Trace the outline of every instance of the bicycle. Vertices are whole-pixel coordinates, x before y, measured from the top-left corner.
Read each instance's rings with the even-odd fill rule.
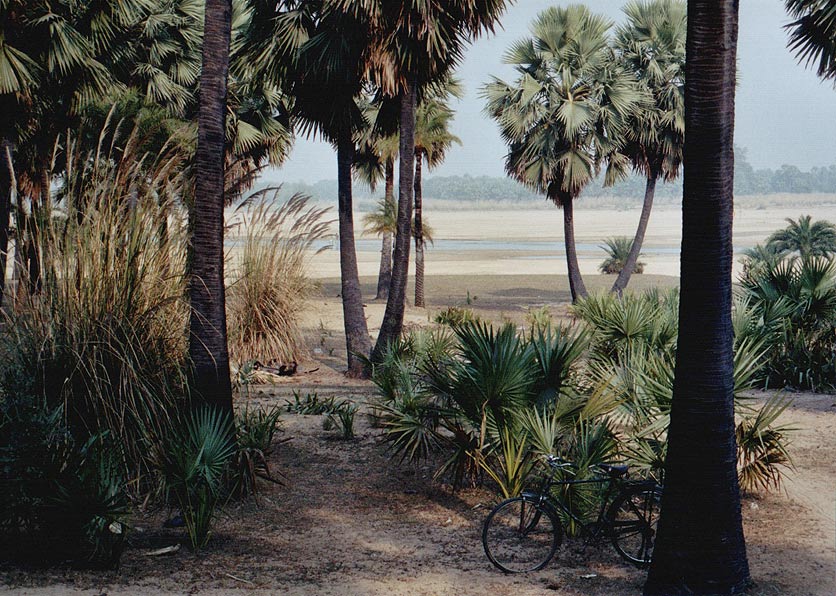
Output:
[[[608,536],[620,557],[642,569],[650,564],[658,519],[662,487],[653,480],[627,480],[628,465],[600,464],[596,469],[603,475],[582,479],[554,479],[559,471],[577,471],[577,465],[554,456],[548,456],[544,459],[553,472],[544,478],[537,491],[523,491],[522,495],[502,501],[490,512],[483,525],[482,540],[486,555],[493,565],[506,573],[521,573],[540,570],[548,564],[562,543],[564,532],[560,512],[577,522],[588,543]],[[596,521],[589,523],[580,518],[563,503],[552,496],[552,487],[595,483],[607,484]]]

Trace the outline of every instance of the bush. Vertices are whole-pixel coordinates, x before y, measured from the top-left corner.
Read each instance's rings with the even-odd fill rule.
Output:
[[[119,447],[106,431],[81,441],[73,437],[64,423],[63,408],[47,409],[44,402],[11,397],[0,401],[0,486],[2,490],[0,513],[0,552],[5,559],[35,560],[45,562],[71,560],[80,565],[102,568],[115,568],[118,564],[128,529],[124,521],[128,508],[123,463]]]
[[[277,205],[278,189],[266,189],[253,195],[238,207],[240,233],[244,237],[241,252],[234,264],[227,291],[227,302],[230,357],[239,366],[249,361],[288,363],[299,359],[304,353],[304,340],[299,324],[299,315],[314,286],[306,275],[308,258],[315,243],[326,236],[331,222],[323,219],[329,209],[319,209],[309,206],[309,198],[295,194],[285,203]],[[272,190],[273,198],[265,198]]]
[[[435,322],[439,324],[448,326],[453,328],[476,321],[478,318],[471,309],[452,306],[441,311],[436,315]]]
[[[629,237],[620,236],[606,239],[601,247],[607,253],[607,257],[598,268],[603,274],[619,274],[624,267],[632,247],[633,239]],[[643,273],[645,264],[637,260],[632,273],[639,274]]]
[[[276,431],[280,428],[280,418],[282,411],[277,405],[268,410],[260,408],[252,410],[248,406],[235,417],[236,434],[236,451],[230,466],[228,483],[234,496],[239,498],[257,494],[258,490],[257,478],[261,478],[273,482],[278,482],[271,473],[268,463],[268,457],[271,453]]]
[[[354,428],[355,415],[358,410],[358,406],[348,401],[344,401],[329,410],[323,421],[323,429],[327,431],[333,430],[337,430],[341,439],[346,440],[350,440],[355,437]]]
[[[174,425],[159,449],[159,463],[167,492],[181,509],[192,547],[196,552],[207,545],[210,535],[211,524],[223,493],[223,476],[227,466],[235,454],[235,441],[232,421],[219,411],[204,407],[185,416],[179,424]]]

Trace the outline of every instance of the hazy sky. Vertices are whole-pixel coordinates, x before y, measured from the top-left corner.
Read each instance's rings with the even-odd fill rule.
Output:
[[[794,164],[804,170],[836,163],[836,92],[830,83],[821,83],[815,73],[800,66],[786,47],[787,36],[782,27],[788,20],[781,0],[742,0],[740,5],[739,86],[737,95],[735,143],[747,150],[748,158],[754,167],[776,168],[784,164]],[[502,19],[503,30],[491,37],[481,39],[468,49],[465,60],[457,73],[465,84],[466,95],[457,105],[453,131],[462,141],[463,145],[454,147],[443,164],[430,174],[438,175],[502,176],[505,147],[498,134],[495,124],[484,115],[480,89],[492,75],[513,79],[513,70],[500,59],[510,44],[528,33],[528,25],[539,12],[550,5],[569,3],[550,0],[517,0]],[[279,181],[315,181],[336,178],[336,158],[330,145],[299,138],[286,165],[269,173],[269,178]],[[622,1],[616,0],[586,0],[586,5],[620,22]]]

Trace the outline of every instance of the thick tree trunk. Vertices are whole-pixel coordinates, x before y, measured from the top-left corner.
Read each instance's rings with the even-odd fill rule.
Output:
[[[224,276],[224,181],[225,125],[229,52],[231,32],[231,0],[206,0],[204,33],[198,121],[198,143],[195,161],[196,173],[195,199],[190,214],[191,242],[191,267],[190,290],[191,308],[189,353],[191,361],[192,390],[203,402],[232,416],[232,398],[226,322]]]
[[[683,239],[682,243],[680,325],[661,517],[653,560],[645,588],[646,595],[713,594],[735,594],[743,592],[750,581],[741,517],[737,471],[733,398],[733,334],[731,317],[733,248],[732,241],[733,198],[733,139],[738,0],[689,0],[685,100],[686,136],[684,155]]]
[[[642,210],[638,226],[630,251],[623,267],[613,285],[611,291],[616,293],[620,296],[627,286],[638,261],[649,220],[652,208],[655,193],[655,189],[658,177],[656,173],[652,172],[648,177],[646,183],[646,188]]]
[[[415,157],[414,201],[415,205],[415,226],[414,233],[416,254],[415,255],[415,307],[425,307],[424,284],[424,244],[422,214],[422,155],[419,151]]]
[[[564,239],[571,296],[573,304],[580,298],[584,298],[588,296],[580,271],[577,256],[574,232],[573,209],[574,198],[568,193],[562,193],[559,200],[563,210],[564,226]]]
[[[380,266],[379,271],[377,290],[375,299],[384,300],[388,298],[391,281],[392,271],[393,235],[389,232],[385,232],[383,235]],[[395,201],[394,194],[394,160],[388,157],[385,164],[385,201],[387,205],[394,205]]]
[[[0,307],[2,307],[6,288],[6,272],[8,259],[9,239],[9,226],[11,211],[13,168],[11,161],[11,143],[4,139],[0,144]]]
[[[417,102],[416,84],[413,79],[402,93],[399,130],[400,137],[399,188],[397,227],[395,244],[391,285],[383,320],[373,354],[373,360],[379,361],[390,344],[398,339],[402,331],[405,305],[411,235],[413,192],[413,158],[415,151],[415,118]]]
[[[371,341],[369,335],[363,306],[356,254],[353,218],[352,183],[352,171],[354,156],[354,144],[349,129],[341,134],[338,144],[338,204],[341,288],[346,344],[348,355],[348,376],[357,378],[363,376],[365,367],[362,357],[368,357],[371,350]]]

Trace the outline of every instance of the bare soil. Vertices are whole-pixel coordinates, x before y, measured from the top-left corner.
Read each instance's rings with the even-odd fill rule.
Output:
[[[272,453],[269,464],[285,476],[284,486],[263,483],[260,497],[229,505],[218,523],[209,547],[197,556],[188,550],[183,531],[162,529],[166,510],[137,516],[121,569],[115,572],[78,571],[67,568],[34,569],[0,568],[0,593],[56,595],[61,594],[282,594],[306,596],[398,595],[624,595],[640,593],[645,573],[622,562],[609,544],[585,547],[581,541],[569,541],[546,570],[522,576],[504,576],[489,565],[480,543],[481,522],[497,498],[484,488],[452,492],[449,486],[432,482],[432,465],[417,468],[392,459],[381,441],[381,431],[370,426],[367,416],[357,414],[357,439],[343,442],[322,429],[322,416],[284,415],[282,438],[291,438]],[[753,595],[834,595],[834,481],[836,477],[836,409],[833,396],[800,394],[785,419],[798,429],[791,450],[797,466],[783,492],[744,499],[743,510],[750,562],[756,584]],[[366,402],[373,392],[366,382],[346,382],[339,373],[321,362],[306,362],[299,377],[256,389],[248,399],[259,404],[283,404],[294,389]],[[178,544],[181,550],[170,556],[147,556],[151,550]]]

